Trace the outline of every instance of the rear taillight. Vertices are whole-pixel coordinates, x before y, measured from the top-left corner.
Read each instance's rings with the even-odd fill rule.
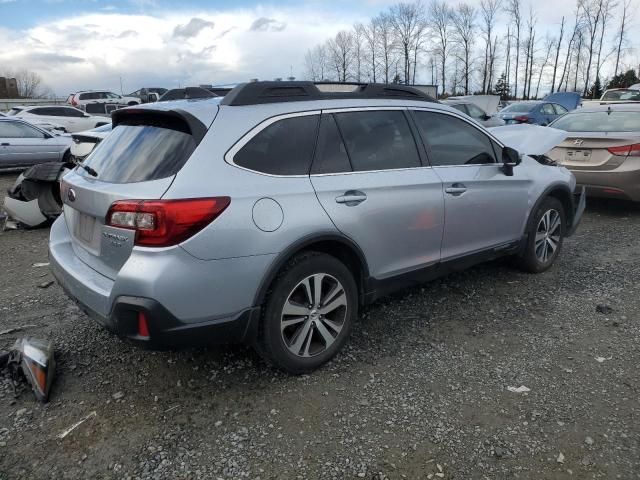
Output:
[[[140,246],[155,247],[165,247],[178,244],[186,240],[204,228],[220,215],[230,204],[230,197],[205,198],[174,200],[129,200],[117,201],[112,204],[107,215],[107,225],[114,227],[135,230],[136,234],[135,244]]]
[[[611,147],[606,150],[613,155],[624,156],[640,156],[640,144],[633,144],[629,145],[615,147]]]
[[[526,123],[529,121],[529,117],[527,116],[518,116],[513,119],[516,121],[522,123]]]
[[[72,97],[71,101],[71,105],[75,107],[76,106],[78,105],[77,100],[76,102],[75,97]]]

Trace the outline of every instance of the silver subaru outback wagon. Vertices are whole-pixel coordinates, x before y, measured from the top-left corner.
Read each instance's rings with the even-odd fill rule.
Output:
[[[88,314],[119,335],[141,345],[161,348],[217,342],[248,342],[271,363],[291,373],[310,372],[339,353],[357,319],[359,308],[390,292],[489,259],[511,254],[526,271],[541,272],[549,268],[560,253],[564,238],[574,232],[584,209],[584,194],[576,194],[574,175],[544,158],[522,155],[479,125],[409,86],[361,85],[349,92],[330,93],[309,82],[258,82],[238,86],[224,98],[186,100],[133,107],[113,113],[113,131],[80,166],[63,177],[64,214],[53,224],[50,236],[50,265],[60,284]]]

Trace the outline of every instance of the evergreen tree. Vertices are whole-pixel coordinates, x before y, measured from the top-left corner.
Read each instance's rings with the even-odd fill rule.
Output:
[[[601,83],[599,76],[598,76],[590,89],[588,93],[588,97],[592,99],[600,99],[603,93],[603,91]]]
[[[640,83],[640,79],[637,75],[635,70],[631,69],[624,73],[621,73],[613,77],[606,87],[607,89],[618,88],[627,88],[635,84]]]
[[[510,95],[510,87],[506,81],[506,74],[502,73],[495,86],[494,89],[495,94],[500,96],[501,100],[508,100]]]

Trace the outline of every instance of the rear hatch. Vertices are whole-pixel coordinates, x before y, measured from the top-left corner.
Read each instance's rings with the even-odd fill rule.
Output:
[[[93,151],[84,162],[85,170],[79,167],[64,177],[61,196],[64,203],[64,217],[71,235],[74,251],[81,260],[99,273],[113,279],[129,257],[134,246],[135,231],[106,226],[108,212],[113,203],[120,200],[159,200],[170,186],[175,176],[189,158],[206,132],[206,126],[194,117],[183,112],[141,109],[126,109],[116,112],[113,117],[114,130]]]

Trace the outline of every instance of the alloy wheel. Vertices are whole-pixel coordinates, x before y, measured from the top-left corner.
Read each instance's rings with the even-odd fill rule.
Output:
[[[550,209],[544,213],[537,227],[534,246],[536,258],[542,263],[546,263],[549,259],[553,257],[559,247],[562,229],[562,221],[559,212],[554,209]]]
[[[317,273],[304,279],[295,286],[288,296],[283,307],[281,317],[281,333],[285,344],[290,352],[299,357],[312,357],[325,351],[335,342],[343,327],[347,316],[347,295],[341,283],[333,276],[322,273]]]

